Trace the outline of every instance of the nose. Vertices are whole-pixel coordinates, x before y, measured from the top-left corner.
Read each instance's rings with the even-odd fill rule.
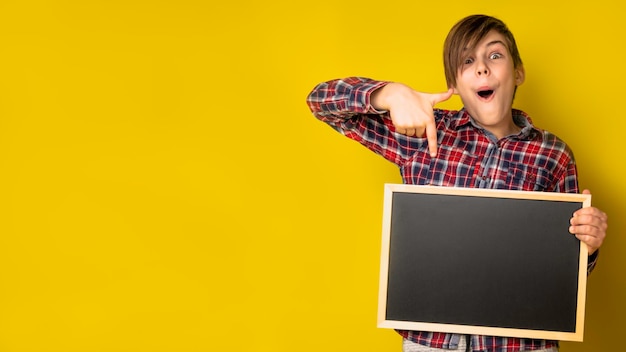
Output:
[[[490,72],[485,64],[486,63],[481,62],[477,65],[476,70],[478,71],[476,72],[478,76],[486,75]]]

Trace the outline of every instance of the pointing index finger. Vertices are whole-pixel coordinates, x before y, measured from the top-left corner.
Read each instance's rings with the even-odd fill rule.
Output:
[[[426,133],[430,155],[432,158],[436,157],[438,145],[437,144],[437,131],[433,116],[431,123],[426,124]],[[452,95],[454,90],[451,87],[447,92],[432,94],[432,98],[431,102],[433,108],[438,103],[448,100]]]
[[[435,158],[437,155],[438,142],[437,134],[437,130],[435,125],[434,122],[432,122],[426,125],[426,135],[428,142],[428,146],[431,158]]]

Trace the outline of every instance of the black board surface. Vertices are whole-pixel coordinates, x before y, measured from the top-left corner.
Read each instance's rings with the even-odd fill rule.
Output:
[[[420,322],[432,324],[444,324],[440,330],[446,332],[446,325],[546,331],[577,334],[580,301],[581,265],[581,242],[568,232],[569,221],[573,213],[584,205],[580,200],[569,201],[405,192],[390,192],[388,203],[388,238],[386,270],[386,284],[384,302],[384,321],[398,323],[392,327],[403,328],[402,322]]]

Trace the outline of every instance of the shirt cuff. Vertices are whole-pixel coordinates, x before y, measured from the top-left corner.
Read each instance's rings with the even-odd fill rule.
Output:
[[[597,249],[594,253],[588,256],[587,272],[588,274],[592,272],[596,265],[598,258],[600,249]]]

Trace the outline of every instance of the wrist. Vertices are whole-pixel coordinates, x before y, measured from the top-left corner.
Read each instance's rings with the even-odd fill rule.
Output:
[[[370,96],[370,103],[374,109],[379,110],[383,110],[388,111],[390,110],[389,97],[392,96],[394,91],[397,90],[397,86],[402,84],[391,82],[388,83],[372,92]]]

